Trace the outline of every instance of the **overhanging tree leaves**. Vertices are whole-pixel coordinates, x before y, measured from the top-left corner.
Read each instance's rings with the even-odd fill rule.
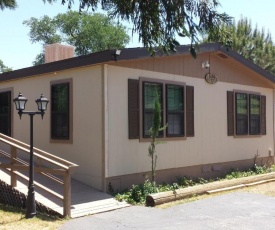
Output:
[[[199,41],[199,37],[200,33],[205,33],[220,28],[222,22],[230,25],[232,18],[225,13],[218,12],[217,9],[220,5],[218,0],[158,0],[154,1],[146,0],[79,0],[79,7],[80,11],[87,8],[92,8],[94,11],[99,5],[104,10],[109,11],[112,16],[124,20],[126,20],[133,23],[133,33],[136,32],[139,36],[140,41],[148,48],[152,55],[156,52],[156,46],[165,52],[176,51],[176,47],[179,43],[176,38],[177,35],[190,38],[191,42],[190,52],[195,58],[196,54],[195,46]],[[59,1],[63,4],[67,4],[69,10],[74,2],[74,0],[43,0],[44,4],[46,2],[51,3]],[[231,43],[229,42],[225,42],[225,46]]]
[[[177,35],[190,38],[191,42],[190,52],[194,57],[196,53],[194,45],[199,41],[199,34],[219,28],[222,22],[227,24],[231,24],[231,18],[225,13],[219,13],[217,10],[220,4],[217,0],[158,0],[154,1],[146,0],[79,0],[79,6],[80,10],[91,7],[94,11],[99,6],[101,6],[103,10],[107,10],[114,17],[134,23],[133,24],[133,32],[138,33],[140,41],[150,50],[153,55],[157,46],[165,52],[176,51],[176,46],[180,44],[176,39]],[[62,4],[67,4],[69,8],[71,7],[74,2],[73,0],[61,0]],[[52,3],[60,0],[44,0],[42,1]]]
[[[0,9],[3,10],[6,8],[11,9],[15,9],[17,6],[16,0],[0,0]]]

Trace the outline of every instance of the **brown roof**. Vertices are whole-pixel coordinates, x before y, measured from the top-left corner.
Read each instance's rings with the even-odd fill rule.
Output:
[[[37,75],[69,69],[79,67],[98,64],[114,62],[114,56],[115,50],[107,50],[103,51],[94,53],[87,55],[72,58],[54,62],[31,67],[21,69],[13,71],[0,74],[0,82],[3,81],[14,80],[20,78],[29,77]],[[271,74],[252,62],[246,59],[237,53],[230,49],[228,49],[217,43],[208,43],[208,44],[199,45],[199,49],[198,53],[213,52],[219,51],[223,53],[228,57],[232,58],[266,78],[271,81],[275,83],[275,76]],[[126,48],[121,50],[121,53],[117,60],[136,60],[140,59],[149,58],[150,54],[146,48]],[[185,54],[189,54],[190,45],[185,45],[177,47],[177,52],[169,54],[172,56]],[[161,55],[163,56],[165,54],[156,54],[156,56]]]

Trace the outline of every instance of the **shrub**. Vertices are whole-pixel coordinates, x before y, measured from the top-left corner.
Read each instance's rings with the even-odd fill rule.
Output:
[[[177,177],[177,183],[182,187],[194,186],[196,184],[195,181],[194,181],[191,179],[185,176],[181,177]]]
[[[215,180],[211,179],[207,180],[203,178],[192,179],[185,176],[177,177],[177,183],[173,183],[172,185],[166,184],[157,185],[155,182],[151,182],[147,179],[143,184],[137,185],[132,185],[131,189],[121,194],[119,193],[114,196],[119,201],[125,201],[131,204],[145,204],[146,196],[153,193],[168,191],[173,191],[180,188],[183,188],[200,184],[204,184],[215,181],[226,179],[231,179],[243,177],[247,177],[253,175],[261,174],[275,171],[275,167],[274,165],[270,167],[264,166],[258,166],[255,164],[252,168],[246,171],[240,171],[237,169],[232,169],[225,177],[221,178],[216,178]],[[114,191],[110,185],[109,190]]]
[[[149,180],[145,180],[144,184],[136,185],[132,185],[132,188],[128,191],[122,194],[118,193],[115,197],[117,200],[122,201],[124,200],[125,201],[131,204],[144,204],[145,202],[146,196],[152,193],[154,193],[158,192],[158,190],[155,182],[150,182]]]
[[[210,182],[210,181],[203,178],[198,178],[196,181],[196,183],[201,184],[205,184]]]
[[[262,166],[261,168],[261,166],[257,166],[255,163],[252,169],[252,171],[256,173],[257,174],[262,174],[267,172],[267,167],[266,166]]]

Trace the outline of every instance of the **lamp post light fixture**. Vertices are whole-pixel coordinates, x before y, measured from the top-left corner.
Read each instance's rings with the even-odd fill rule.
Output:
[[[21,93],[19,93],[18,97],[13,100],[18,111],[19,116],[21,120],[22,114],[26,114],[30,116],[30,152],[29,173],[29,180],[28,193],[26,205],[26,218],[31,218],[35,216],[36,214],[35,196],[34,185],[34,171],[33,152],[33,119],[34,115],[39,114],[41,115],[42,119],[43,119],[49,100],[42,95],[41,93],[41,97],[35,101],[37,103],[38,109],[40,111],[25,111],[24,112],[26,103],[28,100],[27,98],[23,97]]]

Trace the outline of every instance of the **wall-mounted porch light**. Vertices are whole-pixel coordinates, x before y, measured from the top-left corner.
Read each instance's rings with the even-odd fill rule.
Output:
[[[120,57],[121,51],[122,50],[116,49],[113,55],[114,57],[114,59],[116,62],[119,55]]]

